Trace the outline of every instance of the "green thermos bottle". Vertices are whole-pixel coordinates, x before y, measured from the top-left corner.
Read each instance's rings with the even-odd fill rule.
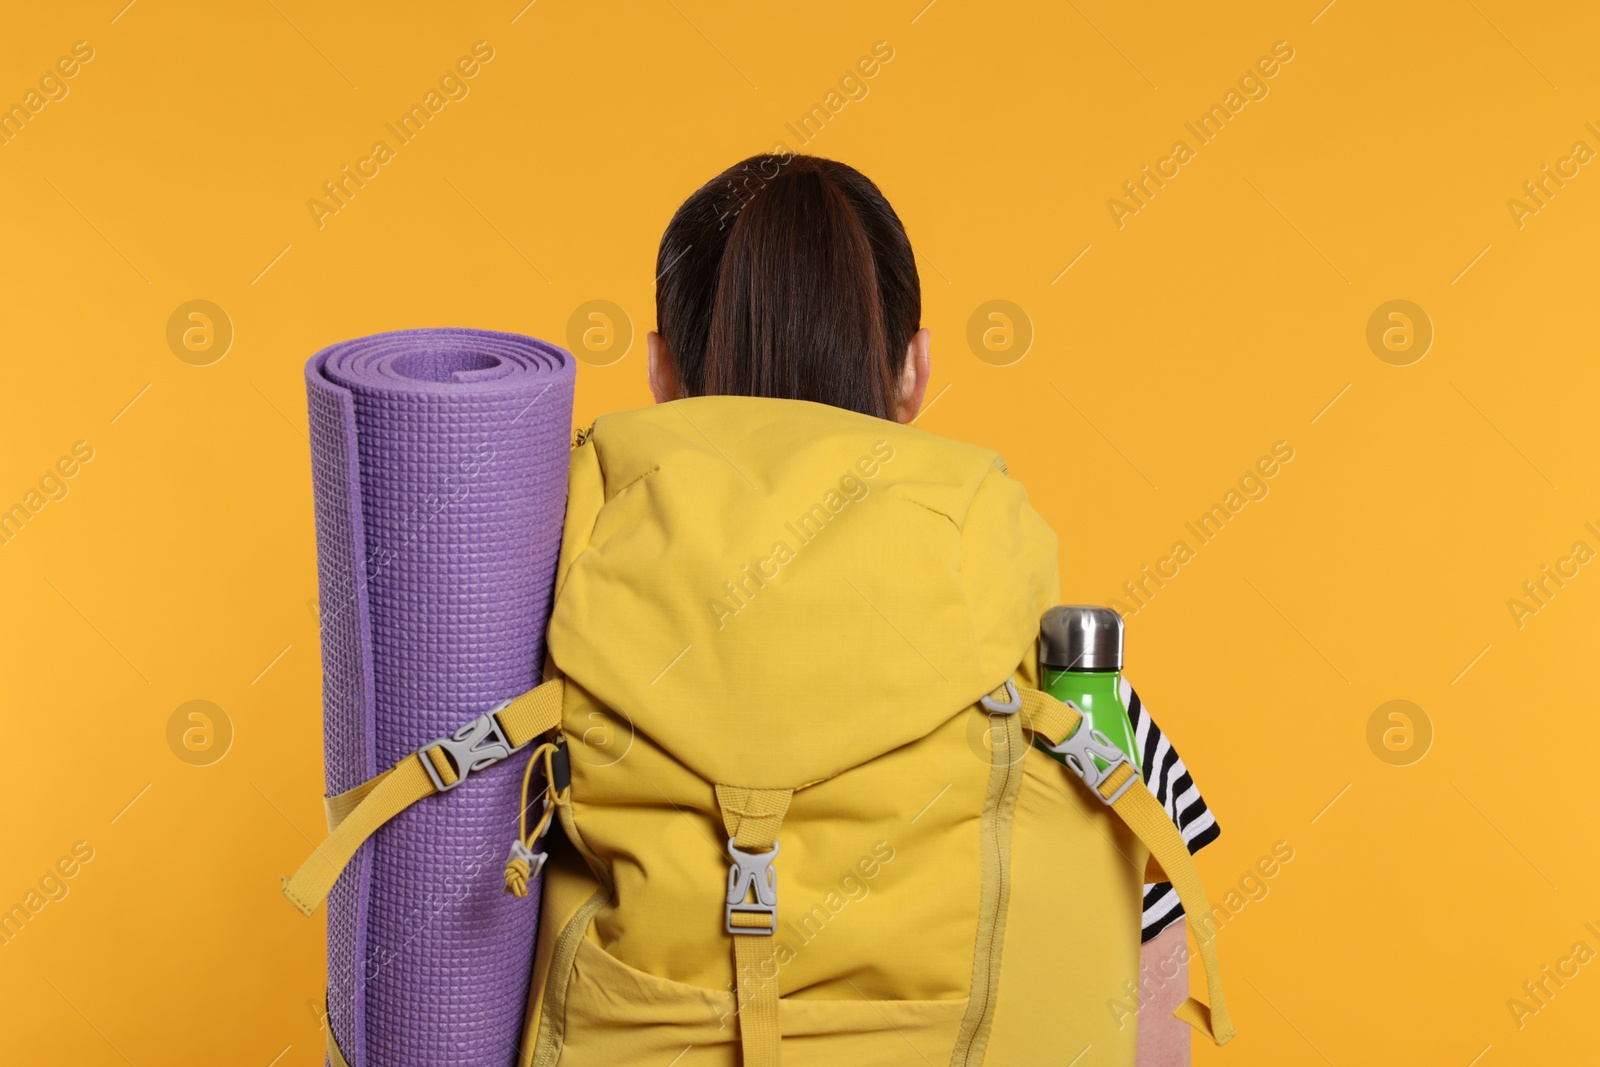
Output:
[[[1098,734],[1126,755],[1136,774],[1140,770],[1130,718],[1121,696],[1124,627],[1120,615],[1108,608],[1080,605],[1060,605],[1047,610],[1040,623],[1039,664],[1043,689],[1058,699],[1072,704],[1086,716],[1072,738],[1080,744],[1051,749],[1041,744],[1059,760],[1070,765],[1079,775],[1097,780],[1110,765],[1090,741]],[[1069,747],[1078,750],[1073,759],[1091,759],[1095,764],[1093,775],[1069,761]]]

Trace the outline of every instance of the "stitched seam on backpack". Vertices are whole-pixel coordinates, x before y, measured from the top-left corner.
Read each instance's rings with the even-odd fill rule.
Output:
[[[573,977],[576,954],[584,933],[591,926],[594,915],[611,896],[611,887],[603,882],[577,911],[559,937],[553,952],[535,1045],[530,1062],[533,1067],[555,1067],[564,1049],[568,995]]]
[[[1021,759],[1013,755],[1025,742],[1016,716],[1006,717],[1006,746],[994,748],[994,761],[980,825],[983,888],[974,953],[973,975],[969,1003],[951,1057],[951,1067],[966,1067],[983,1062],[996,1001],[1009,900],[1012,821],[1017,796],[1022,780]]]
[[[609,504],[624,492],[649,476],[659,472],[660,467],[651,467],[615,490],[607,492],[605,503]]]
[[[598,884],[594,894],[580,906],[560,935],[553,950],[534,1047],[528,1063],[533,1067],[555,1067],[563,1052],[566,1026],[567,1003],[579,942],[592,924],[594,915],[610,899],[614,890],[611,873],[587,844],[577,824],[572,802],[559,806],[559,818],[568,841],[584,860]],[[565,699],[572,694],[573,682],[564,691],[563,718],[567,707]]]

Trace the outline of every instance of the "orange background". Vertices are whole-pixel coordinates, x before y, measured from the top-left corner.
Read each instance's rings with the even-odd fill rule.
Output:
[[[1065,598],[1103,604],[1185,538],[1195,554],[1129,621],[1128,673],[1183,751],[1225,828],[1201,864],[1218,899],[1281,840],[1295,855],[1223,928],[1219,940],[1240,1037],[1197,1063],[1570,1063],[1593,1058],[1600,964],[1588,963],[1519,1028],[1506,1002],[1600,928],[1592,703],[1600,582],[1586,565],[1520,626],[1506,603],[1600,527],[1593,303],[1600,182],[1586,165],[1521,226],[1506,202],[1600,127],[1599,15],[1582,4],[1234,4],[1140,10],[1108,3],[825,3],[775,10],[699,0],[403,5],[344,10],[289,0],[233,6],[113,0],[12,16],[0,41],[0,102],[18,101],[80,40],[94,55],[0,152],[8,253],[1,261],[0,508],[22,502],[79,440],[94,454],[0,551],[8,767],[0,907],[19,902],[80,841],[93,855],[0,952],[7,1045],[15,1062],[319,1064],[322,932],[279,898],[278,883],[321,834],[316,582],[302,363],[328,342],[386,329],[461,324],[521,331],[563,342],[575,307],[612,300],[636,331],[623,359],[580,368],[577,419],[645,403],[643,332],[652,326],[655,243],[676,204],[725,165],[779,143],[852,162],[885,189],[918,248],[936,372],[921,427],[999,448],[1061,537]],[[320,230],[306,204],[481,39],[495,57]],[[1396,367],[1368,348],[1368,316],[1395,298],[1423,308],[1435,337],[1421,361]],[[223,359],[196,367],[168,347],[168,317],[195,298],[221,306],[235,334]],[[1210,545],[1185,530],[1280,440],[1295,454]],[[1280,40],[1294,54],[1209,145],[1185,130]],[[219,705],[233,735],[220,761],[185,763],[167,723],[191,699]],[[788,129],[880,40],[894,55],[807,145]],[[1015,303],[1034,333],[1026,354],[969,348],[968,319],[991,299]],[[1196,154],[1120,229],[1106,203],[1181,138]],[[1412,744],[1368,745],[1373,711],[1392,699],[1414,702]]]

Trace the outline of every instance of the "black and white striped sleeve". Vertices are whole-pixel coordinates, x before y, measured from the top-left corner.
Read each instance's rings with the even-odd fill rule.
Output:
[[[1178,828],[1192,855],[1219,836],[1220,828],[1177,751],[1155,723],[1127,680],[1122,679],[1121,695],[1132,725],[1143,780]],[[1149,941],[1184,914],[1176,892],[1169,882],[1144,885],[1142,941]]]

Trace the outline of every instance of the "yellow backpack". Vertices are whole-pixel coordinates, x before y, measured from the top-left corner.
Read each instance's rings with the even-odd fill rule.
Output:
[[[495,713],[502,739],[549,776],[547,814],[513,853],[514,887],[543,867],[542,915],[521,1067],[775,1067],[901,1064],[1062,1064],[1092,1044],[1098,1063],[1133,1064],[1136,1026],[1109,1006],[1138,984],[1142,884],[1172,880],[1189,916],[1211,914],[1187,847],[1130,762],[1085,728],[1076,711],[1039,690],[1034,650],[1041,614],[1059,600],[1055,537],[993,452],[841,409],[798,401],[708,396],[602,417],[574,452],[544,684]],[[434,750],[328,803],[335,832],[285,888],[297,905],[313,909],[363,839],[401,808],[455,780],[452,754]],[[1175,1013],[1221,1044],[1232,1036],[1208,927],[1195,926],[1211,1008],[1191,999]],[[546,858],[536,845],[552,818],[565,833]],[[1079,779],[1034,741],[1066,754]]]

